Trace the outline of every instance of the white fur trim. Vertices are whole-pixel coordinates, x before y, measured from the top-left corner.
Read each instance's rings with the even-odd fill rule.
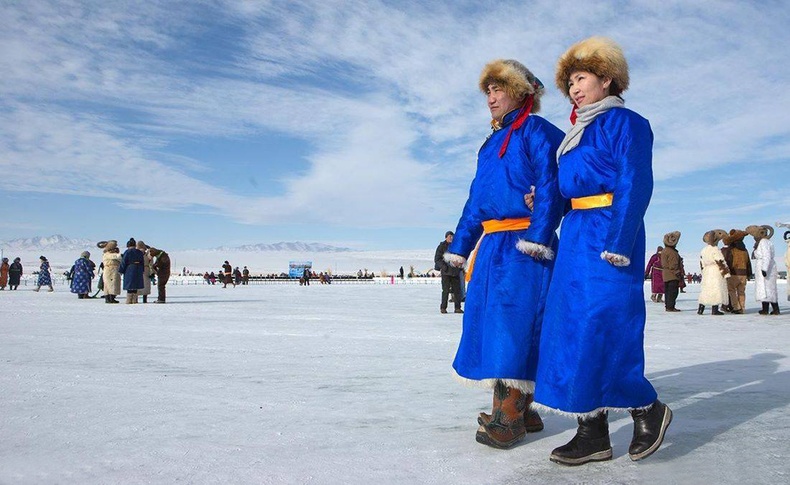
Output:
[[[526,394],[534,394],[535,385],[534,381],[510,379],[500,379],[494,378],[478,380],[470,379],[454,374],[455,379],[467,387],[487,389],[494,389],[498,380],[505,384],[505,386],[517,389]]]
[[[604,411],[608,412],[629,413],[634,410],[645,410],[652,407],[653,403],[641,407],[631,408],[602,407],[586,413],[576,413],[563,411],[535,402],[530,405],[530,409],[540,412],[554,414],[577,419],[577,418],[588,419],[595,417]]]
[[[459,267],[463,267],[467,260],[465,257],[449,252],[445,252],[443,256],[444,261],[454,266]]]
[[[629,266],[631,262],[629,258],[623,255],[607,252],[609,251],[605,251],[601,253],[601,259],[609,261],[607,258],[609,256],[614,256],[614,261],[610,262],[615,266],[622,267]]]
[[[525,254],[532,256],[536,259],[543,260],[554,260],[554,251],[549,247],[522,239],[519,239],[516,246],[519,251]],[[532,253],[536,253],[534,257]]]

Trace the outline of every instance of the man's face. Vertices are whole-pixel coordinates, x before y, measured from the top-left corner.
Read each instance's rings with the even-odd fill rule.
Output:
[[[510,112],[519,107],[521,101],[511,98],[499,85],[491,83],[488,87],[486,94],[487,94],[487,102],[492,118],[501,122],[505,115]]]
[[[446,235],[446,239],[445,237],[447,243],[452,243],[453,239],[454,236],[451,234],[447,236]]]

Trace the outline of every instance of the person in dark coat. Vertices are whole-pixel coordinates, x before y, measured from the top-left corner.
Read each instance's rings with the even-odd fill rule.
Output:
[[[302,278],[305,286],[309,286],[310,285],[311,273],[309,268],[305,268],[303,272],[303,276]]]
[[[75,261],[72,273],[71,292],[77,294],[79,299],[83,299],[87,298],[90,291],[91,281],[94,276],[93,267],[90,260],[90,253],[84,250],[79,259]]]
[[[144,287],[144,256],[143,252],[136,248],[136,241],[132,237],[127,243],[127,248],[122,257],[122,261],[118,272],[123,275],[123,289],[127,291],[127,295],[126,304],[134,304],[138,302],[137,292]]]
[[[455,308],[454,313],[462,313],[461,304],[463,297],[461,291],[460,268],[450,264],[444,260],[444,256],[453,240],[454,234],[452,231],[447,231],[445,235],[445,240],[440,243],[437,247],[434,258],[435,264],[435,269],[441,272],[442,284],[442,293],[440,307],[440,313],[447,313],[448,298],[451,291],[453,294],[453,300]]]
[[[158,299],[154,302],[162,304],[166,302],[166,285],[169,279],[171,268],[171,261],[168,254],[162,250],[153,247],[149,249],[149,253],[154,259],[153,268],[155,272],[157,281]]]
[[[249,269],[245,266],[244,267],[242,271],[242,284],[244,285],[248,285],[250,273]]]
[[[235,283],[233,279],[233,274],[232,267],[227,260],[222,266],[222,273],[224,276],[223,282],[224,282],[223,288],[227,288],[227,284],[232,284],[235,289]]]
[[[13,262],[9,268],[9,290],[17,290],[20,283],[21,277],[23,273],[23,269],[20,258],[18,257],[13,260]]]

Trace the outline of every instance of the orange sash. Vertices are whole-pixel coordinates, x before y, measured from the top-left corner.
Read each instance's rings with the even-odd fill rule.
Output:
[[[571,201],[572,209],[588,209],[612,206],[613,197],[613,193],[605,193],[579,198],[572,198]]]
[[[473,252],[470,256],[465,279],[466,282],[470,282],[473,271],[476,254],[485,235],[498,232],[522,230],[527,229],[531,223],[529,216],[525,218],[497,220],[488,220],[482,222],[483,230],[483,234],[478,241]]]

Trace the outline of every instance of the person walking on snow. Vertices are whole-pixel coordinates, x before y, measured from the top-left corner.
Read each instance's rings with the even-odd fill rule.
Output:
[[[719,311],[719,306],[725,304],[728,300],[727,281],[730,277],[730,271],[726,264],[724,256],[717,245],[720,240],[728,234],[724,230],[717,229],[708,231],[704,234],[703,241],[707,244],[702,250],[700,256],[700,265],[702,272],[702,278],[700,294],[698,301],[698,314],[702,316],[706,305],[712,305],[712,315],[723,315],[723,312]]]
[[[608,412],[614,410],[630,411],[635,426],[628,452],[632,460],[644,459],[659,449],[672,418],[671,410],[657,398],[657,393],[644,374],[644,333],[646,314],[644,294],[645,240],[644,218],[653,190],[652,159],[653,135],[648,120],[625,107],[621,95],[629,85],[628,65],[620,47],[609,39],[594,37],[575,44],[560,57],[555,78],[557,87],[573,102],[572,127],[558,148],[559,186],[563,197],[571,199],[571,209],[563,219],[559,247],[546,303],[536,381],[535,401],[545,408],[576,417],[578,425],[577,433],[570,442],[553,450],[549,460],[564,465],[579,465],[592,461],[610,460],[613,456],[608,427]]]
[[[49,286],[49,293],[54,291],[50,270],[50,266],[48,261],[46,257],[40,256],[41,263],[37,281],[37,285],[34,291],[38,292],[42,286]]]
[[[557,183],[556,151],[562,139],[562,131],[535,113],[539,112],[544,86],[530,70],[518,61],[499,59],[486,64],[480,77],[479,89],[486,95],[493,131],[479,149],[476,173],[453,238],[443,259],[459,269],[468,261],[466,299],[462,333],[453,366],[462,382],[493,389],[492,412],[479,414],[476,439],[479,443],[497,448],[509,448],[523,439],[526,433],[543,430],[542,418],[531,408],[539,358],[539,345],[546,293],[552,273],[557,245],[556,232],[564,205]],[[456,293],[456,303],[464,298]]]
[[[93,266],[91,265],[90,258],[90,253],[87,251],[83,251],[79,259],[75,261],[73,268],[73,274],[70,289],[71,292],[77,294],[79,299],[83,299],[87,298],[90,291],[90,287],[91,281],[94,276]]]

